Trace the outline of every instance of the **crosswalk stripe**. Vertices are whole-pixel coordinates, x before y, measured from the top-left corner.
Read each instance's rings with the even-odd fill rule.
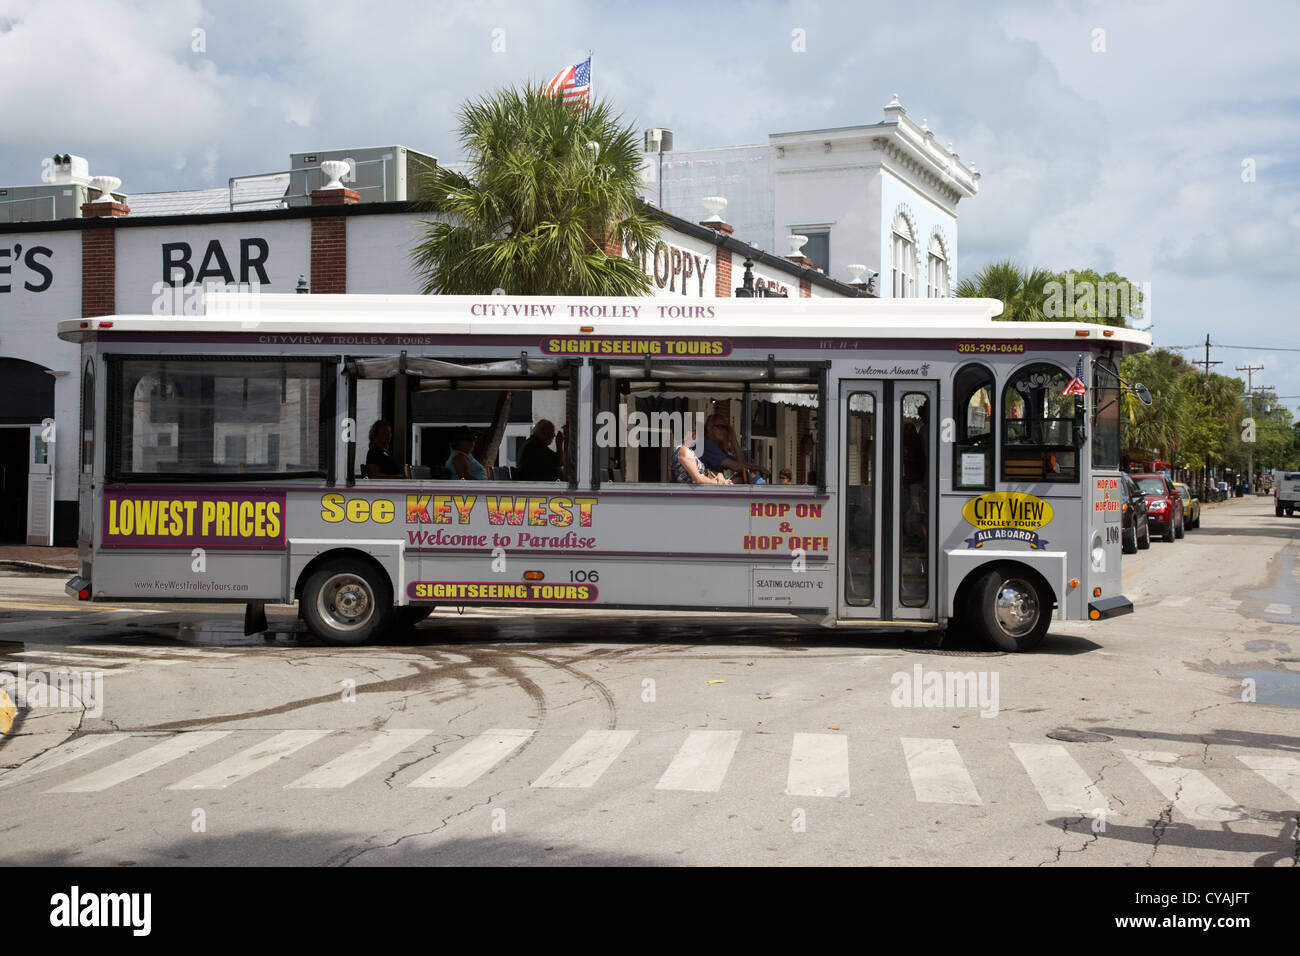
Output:
[[[17,767],[0,772],[0,788],[28,779],[45,771],[55,769],[78,758],[95,752],[127,738],[129,734],[122,732],[116,732],[83,737],[60,745],[39,755],[31,760]]]
[[[229,735],[230,731],[200,731],[179,734],[141,752],[65,784],[49,789],[47,793],[94,792],[104,790],[155,769]]]
[[[692,731],[656,785],[656,789],[714,792],[719,790],[741,738],[741,731]]]
[[[284,789],[337,789],[345,787],[433,732],[426,729],[396,729],[379,731],[362,743],[287,785]]]
[[[1169,596],[1162,599],[1157,606],[1166,607],[1182,607],[1188,605],[1192,600],[1191,596],[1182,595],[1180,596]]]
[[[328,735],[330,730],[289,730],[281,733],[168,787],[169,790],[223,789]]]
[[[848,738],[842,735],[803,733],[795,733],[788,770],[786,794],[794,796],[820,796],[849,797]]]
[[[533,734],[533,730],[519,729],[492,729],[481,734],[441,761],[428,772],[411,782],[410,787],[428,787],[457,788],[469,785],[524,743]]]
[[[636,731],[588,731],[530,785],[535,788],[585,788],[593,785],[636,735]]]
[[[1239,755],[1237,759],[1287,795],[1291,800],[1300,801],[1300,761],[1295,758],[1280,756]]]
[[[983,801],[977,791],[954,742],[950,739],[915,738],[901,737],[901,742],[914,791],[919,802],[971,805],[982,805]]]
[[[1065,747],[1059,744],[1037,744],[1011,743],[1010,747],[1026,771],[1048,810],[1085,814],[1101,809],[1110,817],[1109,801],[1093,784],[1086,772],[1071,758]]]
[[[1123,750],[1124,754],[1145,777],[1188,819],[1221,822],[1239,819],[1245,815],[1245,811],[1233,803],[1229,797],[1200,771],[1177,766],[1178,754],[1168,752]]]

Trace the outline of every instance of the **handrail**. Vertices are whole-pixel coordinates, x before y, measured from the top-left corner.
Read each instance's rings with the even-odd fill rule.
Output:
[[[285,194],[275,201],[269,198],[235,200],[236,183],[287,175],[291,177],[294,173],[301,172],[307,173],[316,172],[323,176],[319,164],[260,174],[228,177],[229,206],[232,211],[239,205],[259,203],[274,201],[286,202],[292,199],[307,199],[310,194],[310,188],[301,193]],[[377,185],[348,187],[356,191],[382,189],[381,200],[387,202],[388,158],[382,157],[378,159],[353,162],[354,168],[378,163],[383,165],[381,183]]]

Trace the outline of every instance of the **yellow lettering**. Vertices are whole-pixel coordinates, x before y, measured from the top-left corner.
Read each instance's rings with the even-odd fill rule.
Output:
[[[325,521],[331,523],[337,523],[344,520],[344,511],[341,506],[344,498],[342,494],[333,493],[324,495],[321,502],[322,506],[321,518]],[[206,513],[210,503],[204,502],[205,524],[207,519]]]

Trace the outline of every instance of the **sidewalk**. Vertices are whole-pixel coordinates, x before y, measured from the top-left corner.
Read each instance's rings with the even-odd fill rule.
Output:
[[[0,545],[0,569],[46,572],[51,574],[77,571],[76,548],[47,547],[20,545]]]

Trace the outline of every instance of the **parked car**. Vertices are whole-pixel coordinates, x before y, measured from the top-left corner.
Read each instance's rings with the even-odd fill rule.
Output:
[[[1122,517],[1122,550],[1126,555],[1135,553],[1140,549],[1148,549],[1150,545],[1150,530],[1145,495],[1134,480],[1125,473],[1121,477]]]
[[[1201,505],[1200,499],[1187,484],[1175,482],[1174,487],[1179,493],[1183,500],[1185,519],[1185,527],[1189,529],[1198,529],[1200,525]]]
[[[1171,542],[1184,536],[1184,507],[1182,498],[1168,478],[1160,474],[1136,474],[1132,476],[1146,497],[1149,524],[1152,530],[1160,535],[1164,541]]]

